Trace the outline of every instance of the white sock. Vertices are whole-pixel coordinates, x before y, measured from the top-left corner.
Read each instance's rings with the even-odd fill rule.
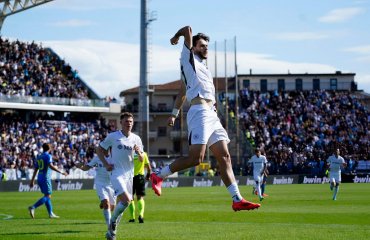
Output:
[[[109,227],[111,217],[111,213],[110,209],[103,209],[103,213],[107,226]]]
[[[173,174],[170,169],[169,166],[170,165],[166,165],[165,167],[161,169],[160,173],[157,175],[160,177],[164,179],[164,178],[168,177],[168,176]]]
[[[116,220],[116,223],[118,226],[122,218],[123,214],[124,213],[121,213]]]
[[[336,199],[337,194],[339,190],[339,186],[336,186],[334,189],[333,199]]]
[[[115,208],[111,218],[111,222],[117,222],[118,217],[123,213],[128,206],[128,203],[123,203],[120,201],[119,201]]]
[[[243,199],[240,193],[238,186],[236,182],[232,183],[229,187],[228,185],[227,189],[229,192],[234,202],[239,202]]]
[[[261,192],[261,186],[260,182],[258,182],[257,187],[257,193],[260,198],[262,197]]]

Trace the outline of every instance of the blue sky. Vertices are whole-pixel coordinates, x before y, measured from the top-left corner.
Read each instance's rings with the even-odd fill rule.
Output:
[[[360,89],[370,93],[370,22],[370,0],[299,0],[263,0],[259,1],[245,0],[189,0],[185,1],[155,0],[148,0],[149,11],[157,19],[150,24],[149,43],[149,82],[154,85],[179,79],[179,57],[181,46],[171,46],[169,40],[178,29],[186,25],[192,26],[193,32],[203,32],[211,36],[210,49],[217,42],[219,64],[223,66],[224,39],[227,41],[227,59],[233,59],[231,41],[235,36],[237,40],[237,55],[238,73],[247,74],[251,68],[254,73],[328,73],[337,71],[357,73],[355,78]],[[139,85],[140,0],[55,0],[51,2],[6,18],[1,33],[4,38],[41,42],[43,46],[51,47],[74,68],[78,70],[81,77],[101,96],[118,96],[120,91]],[[222,67],[218,67],[218,77],[224,74]],[[232,69],[232,60],[228,60],[228,68]],[[227,75],[232,74],[232,70],[227,70]]]

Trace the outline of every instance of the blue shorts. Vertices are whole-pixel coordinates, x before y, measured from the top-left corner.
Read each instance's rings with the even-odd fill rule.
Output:
[[[44,177],[40,177],[40,175],[37,180],[39,186],[41,191],[44,195],[51,195],[52,193],[52,188],[51,179],[45,179]]]

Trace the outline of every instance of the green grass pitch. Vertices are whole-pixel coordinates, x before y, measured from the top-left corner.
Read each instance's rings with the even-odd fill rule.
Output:
[[[332,194],[328,184],[308,185],[268,185],[265,192],[270,195],[262,202],[262,206],[259,210],[235,212],[231,209],[231,198],[224,187],[193,188],[189,187],[164,189],[161,197],[155,196],[151,189],[147,189],[145,219],[145,224],[133,223],[128,223],[128,210],[125,211],[124,216],[118,229],[118,239],[207,239],[211,240],[220,239],[224,240],[235,239],[261,239],[266,240],[275,239],[310,239],[314,240],[323,239],[340,239],[351,240],[370,239],[370,184],[342,184],[336,201],[331,200]],[[54,191],[53,196],[54,212],[62,217],[58,219],[48,219],[45,206],[36,209],[36,219],[31,219],[28,212],[27,207],[35,202],[42,194],[38,192],[22,193],[0,193],[0,239],[53,239],[104,239],[106,228],[103,217],[95,191]],[[243,186],[239,188],[246,199],[257,202],[257,197],[251,194],[252,187]]]

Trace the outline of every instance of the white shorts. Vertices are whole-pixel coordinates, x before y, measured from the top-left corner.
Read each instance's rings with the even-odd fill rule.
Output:
[[[254,173],[253,175],[254,177],[254,181],[261,182],[262,184],[263,176],[262,175],[258,173]]]
[[[114,190],[112,185],[110,185],[96,184],[96,191],[98,196],[100,200],[101,201],[105,199],[108,199],[111,205],[115,205],[116,201],[115,191]]]
[[[133,181],[133,176],[129,176],[117,175],[112,174],[111,176],[111,180],[115,193],[117,196],[123,193],[127,193],[130,198],[131,199],[132,199]]]
[[[191,106],[187,114],[188,135],[189,145],[196,144],[206,144],[210,146],[219,141],[224,140],[229,144],[230,140],[226,131],[223,127],[213,107],[207,105],[201,104]]]
[[[330,172],[329,178],[330,176],[330,182],[334,182],[334,181],[338,183],[342,182],[341,181],[341,173],[335,172]]]

